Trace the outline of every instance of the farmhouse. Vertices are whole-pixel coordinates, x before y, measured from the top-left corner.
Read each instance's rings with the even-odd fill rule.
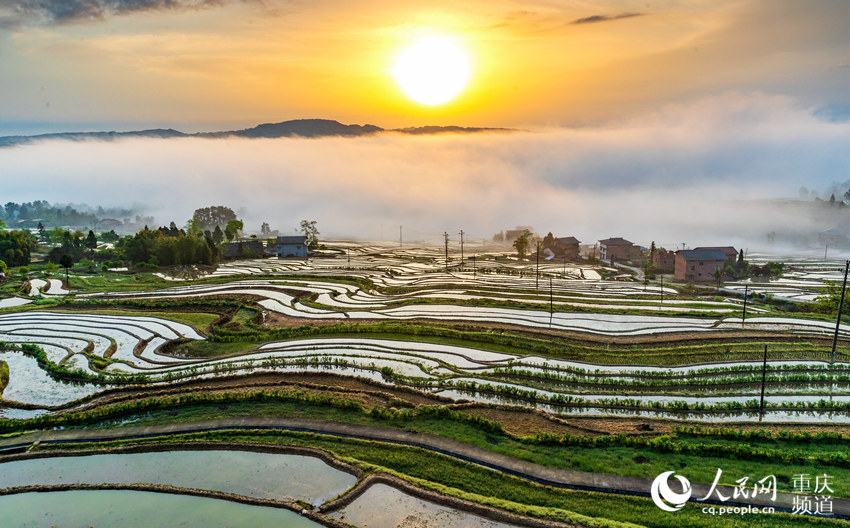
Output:
[[[600,250],[600,260],[619,261],[639,260],[643,256],[640,247],[629,241],[620,237],[615,237],[602,240],[599,240]]]
[[[674,277],[677,281],[709,282],[715,279],[717,270],[722,271],[728,262],[726,254],[722,250],[716,249],[701,249],[697,250],[687,250],[677,251],[676,255]]]
[[[673,251],[669,251],[663,248],[661,248],[656,250],[652,256],[652,265],[656,266],[663,272],[670,272],[674,271],[675,265],[675,254]]]
[[[298,236],[278,236],[276,239],[276,254],[278,258],[294,257],[299,258],[307,258],[307,237],[302,235]]]
[[[579,257],[580,247],[579,248],[580,241],[571,235],[570,237],[559,237],[554,239],[553,250],[556,255],[560,257],[575,259]]]

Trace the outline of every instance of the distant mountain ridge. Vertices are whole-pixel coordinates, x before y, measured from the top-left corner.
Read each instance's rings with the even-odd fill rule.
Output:
[[[156,129],[121,132],[74,132],[52,133],[28,136],[21,135],[0,137],[0,147],[6,147],[44,140],[64,140],[77,141],[90,139],[109,140],[120,138],[157,138],[164,139],[182,137],[222,138],[229,137],[262,138],[302,137],[307,138],[330,137],[358,137],[390,132],[414,135],[453,133],[510,132],[514,129],[449,126],[429,126],[394,129],[385,129],[371,124],[359,125],[353,124],[347,125],[334,120],[320,119],[299,119],[276,123],[265,123],[252,128],[238,130],[214,132],[186,133],[172,129]]]

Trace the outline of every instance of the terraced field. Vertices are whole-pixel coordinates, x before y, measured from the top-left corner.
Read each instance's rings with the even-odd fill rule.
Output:
[[[770,305],[748,306],[749,317],[742,323],[742,299],[725,296],[683,296],[674,288],[623,277],[605,280],[619,271],[574,263],[546,263],[540,267],[493,252],[479,255],[473,270],[469,260],[446,267],[436,249],[391,250],[377,246],[341,245],[337,256],[300,261],[265,259],[228,263],[203,277],[144,291],[92,292],[74,295],[74,313],[28,310],[0,315],[0,340],[13,345],[37,345],[54,370],[112,387],[127,382],[157,384],[202,377],[224,377],[255,372],[333,372],[387,383],[413,386],[451,399],[534,406],[562,415],[606,414],[682,418],[701,421],[758,419],[817,421],[827,414],[837,422],[848,421],[842,410],[850,404],[847,363],[828,363],[825,339],[835,330],[829,321],[772,313]],[[249,317],[236,333],[217,326],[206,330],[158,317],[98,315],[96,310],[108,303],[178,305],[182,303],[214,303],[223,301],[245,305]],[[4,399],[48,409],[68,405],[99,390],[70,391],[57,381],[51,397],[39,402],[37,395],[11,390]],[[263,322],[273,318],[341,327],[334,335],[291,336],[283,342]],[[416,326],[445,324],[475,327],[467,344],[463,336],[446,342],[439,332],[416,336]],[[768,388],[764,413],[758,412],[761,380],[761,346],[752,345],[753,338],[770,340],[771,356],[765,378]],[[618,345],[619,341],[661,338],[674,344],[680,335],[701,343],[637,349],[635,345]],[[483,337],[494,328],[519,335],[546,332],[551,338],[533,338],[531,350],[521,339],[496,341]],[[359,334],[380,323],[408,329],[413,335],[356,335],[342,336],[354,326]],[[569,350],[557,344],[558,334],[597,341]],[[12,379],[34,369],[13,358]],[[841,325],[840,336],[847,338],[850,326]]]
[[[780,262],[785,262],[786,267],[782,277],[773,279],[757,278],[726,284],[725,287],[728,291],[743,292],[745,285],[751,291],[757,294],[770,295],[778,299],[799,302],[809,302],[816,299],[827,281],[838,283],[843,280],[844,264],[846,260],[833,257],[825,259],[820,255],[796,256],[792,258],[785,256],[766,253],[754,253],[748,256],[750,264],[763,265],[771,261]]]
[[[321,524],[368,522],[372,494],[392,502],[387,523],[406,523],[405,512],[443,524],[460,515],[455,508],[484,515],[471,520],[484,526],[527,524],[530,504],[545,519],[581,526],[623,526],[620,520],[641,518],[645,526],[669,526],[668,520],[643,498],[622,499],[619,515],[597,506],[608,502],[592,495],[536,495],[527,482],[506,481],[493,488],[493,477],[411,449],[410,444],[446,453],[445,440],[475,446],[475,457],[505,456],[504,464],[543,464],[541,471],[579,469],[593,482],[610,476],[653,478],[658,453],[677,453],[679,467],[697,468],[693,481],[705,485],[713,478],[696,451],[709,450],[718,466],[740,456],[761,460],[752,470],[779,473],[790,483],[792,467],[777,466],[765,453],[813,464],[820,471],[843,471],[844,458],[830,449],[805,456],[792,445],[773,446],[802,430],[850,430],[850,325],[840,325],[836,361],[830,362],[834,324],[827,315],[806,312],[804,301],[790,313],[758,299],[749,300],[745,322],[737,284],[698,289],[652,281],[591,263],[520,261],[493,247],[462,261],[454,253],[447,264],[439,248],[406,248],[338,243],[326,255],[303,261],[263,259],[226,263],[213,270],[183,269],[149,273],[116,272],[71,278],[71,289],[35,277],[0,304],[0,361],[9,367],[9,379],[0,398],[0,430],[54,430],[53,434],[91,434],[103,428],[153,428],[167,435],[212,435],[216,447],[238,435],[238,446],[282,442],[289,448],[316,447],[334,457],[359,461],[358,471],[380,475],[377,486],[354,485],[349,498],[310,517]],[[727,438],[767,425],[786,437],[752,437],[768,446],[727,447]],[[806,276],[788,276],[807,292],[821,279],[813,262]],[[688,525],[719,527],[689,506]],[[624,481],[617,493],[642,493],[644,482]],[[239,431],[254,427],[278,428],[268,435],[229,431],[234,423]],[[696,444],[704,433],[694,425],[722,438],[713,444]],[[0,441],[0,464],[4,444],[16,445],[15,435]],[[780,527],[800,517],[777,517]],[[427,445],[409,439],[431,435]],[[276,505],[300,510],[301,502]],[[437,505],[451,495],[449,510]],[[712,428],[725,423],[736,433]]]

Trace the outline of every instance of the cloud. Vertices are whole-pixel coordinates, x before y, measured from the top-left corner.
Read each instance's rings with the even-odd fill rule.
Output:
[[[481,238],[516,225],[532,225],[539,231],[577,237],[584,242],[619,235],[646,245],[653,239],[660,245],[764,244],[766,232],[812,234],[835,224],[788,207],[772,207],[768,200],[797,195],[800,186],[821,189],[850,175],[850,124],[826,123],[788,99],[757,94],[729,94],[663,108],[642,118],[595,127],[553,129],[526,133],[422,136],[387,134],[358,138],[290,139],[209,139],[191,138],[69,142],[51,141],[0,150],[0,164],[4,169],[4,201],[43,200],[110,206],[144,204],[160,223],[184,222],[197,207],[218,204],[244,209],[247,227],[256,230],[263,221],[286,233],[304,219],[317,220],[323,234],[390,240],[403,224],[406,240],[439,241],[439,233],[463,230]]]
[[[572,21],[571,24],[586,24],[604,22],[641,16],[645,15],[641,13],[623,13],[615,15],[596,15],[580,18]]]
[[[205,8],[223,4],[227,0],[24,0],[15,3],[14,7],[0,8],[0,27],[16,27],[22,25],[57,25],[106,19],[113,16],[145,11],[173,11]]]

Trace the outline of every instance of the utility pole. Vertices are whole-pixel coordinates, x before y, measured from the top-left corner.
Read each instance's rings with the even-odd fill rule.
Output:
[[[443,237],[444,235],[445,245],[445,269],[447,273],[448,271],[448,238],[449,236],[447,232],[444,232]]]
[[[552,278],[550,275],[549,279],[550,293],[550,319],[553,314],[553,291],[552,282]]]
[[[829,244],[825,245],[825,250],[824,257],[825,261],[827,259],[828,245]]]
[[[473,254],[472,259],[473,264],[474,278],[476,277],[476,272],[477,274],[476,267],[476,255]]]
[[[761,388],[760,411],[760,421],[762,420],[764,412],[765,383],[766,381],[766,367],[768,347],[764,344],[764,355],[763,364],[762,381]]]
[[[680,243],[682,244],[682,249],[684,252],[686,244],[687,243],[682,242],[684,243]]]
[[[460,263],[461,267],[461,271],[463,271],[464,257],[464,231],[461,229],[459,233],[460,237],[461,251],[461,259]]]
[[[664,299],[663,282],[663,271],[660,275],[661,289],[661,302],[662,304]]]
[[[402,227],[400,224],[399,229],[399,246],[401,249],[403,245],[402,238]]]
[[[539,264],[540,248],[541,244],[538,240],[536,247],[537,248],[536,255],[536,285],[535,289],[539,291]]]
[[[848,274],[848,270],[850,270],[850,260],[846,260],[845,269],[840,303],[838,309],[838,313],[831,354],[830,364],[834,363],[841,316],[843,307]]]
[[[553,321],[553,312],[554,314],[553,305],[552,283],[552,278],[550,274],[549,278],[550,294],[550,315],[549,328],[551,329]]]
[[[742,324],[742,328],[743,328],[745,321],[746,317],[746,313],[748,294],[748,285],[745,285],[744,302],[743,307]]]
[[[350,249],[346,251],[348,261],[348,265],[349,269],[351,267],[350,256]]]

